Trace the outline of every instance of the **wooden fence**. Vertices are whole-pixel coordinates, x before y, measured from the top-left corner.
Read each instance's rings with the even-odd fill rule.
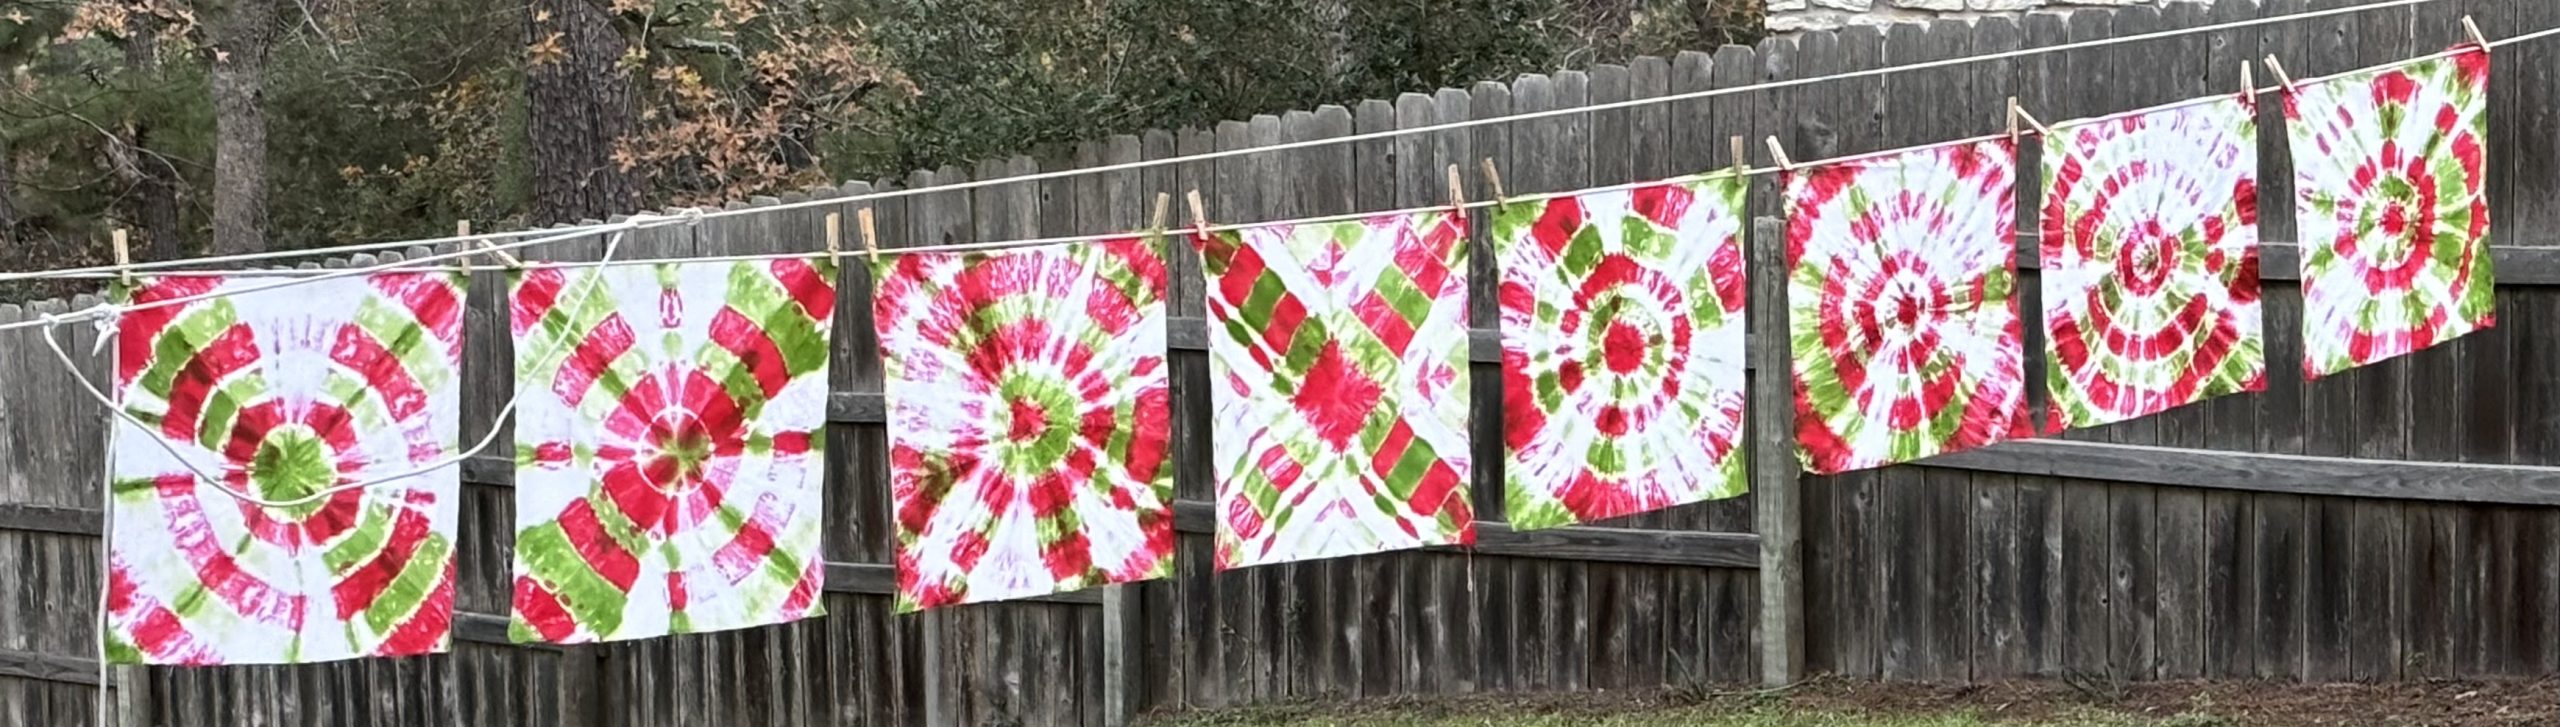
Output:
[[[115,670],[109,720],[123,724],[492,725],[1118,724],[1132,711],[1314,698],[1786,680],[1812,671],[1900,679],[2269,677],[2314,680],[2560,674],[2560,291],[2560,48],[2560,38],[2497,51],[2490,151],[2501,325],[2423,354],[2307,385],[2302,380],[2284,135],[2264,132],[2270,389],[2061,439],[2018,443],[1877,472],[1800,479],[1787,452],[1783,350],[1754,348],[1753,496],[1533,535],[1488,526],[1474,551],[1434,550],[1213,573],[1209,555],[1205,333],[1196,258],[1177,246],[1172,327],[1182,566],[1172,580],[1007,604],[894,616],[879,368],[862,273],[849,265],[837,316],[829,445],[827,617],[774,628],[578,648],[508,645],[504,633],[512,517],[510,454],[499,450],[464,467],[460,608],[452,656],[291,667]],[[1423,206],[1446,198],[1444,167],[1468,168],[1471,199],[1490,194],[1471,170],[1491,157],[1512,193],[1572,189],[1726,167],[1729,135],[1780,135],[1803,160],[1994,132],[2010,95],[2047,120],[2093,115],[2238,88],[2241,64],[2271,52],[2304,76],[2387,62],[2452,45],[2468,13],[2494,38],[2560,25],[2560,1],[2445,0],[2418,6],[1880,76],[1131,170],[729,217],[632,233],[620,258],[816,249],[823,215],[872,207],[890,247],[1116,231],[1141,226],[1155,193],[1200,190],[1221,222]],[[811,192],[840,197],[1597,104],[2299,12],[2335,2],[2223,0],[2215,4],[1841,31],[1221,124],[1108,139],[1040,155]],[[94,652],[103,412],[73,387],[34,332],[0,337],[0,726],[89,724],[97,692]],[[475,278],[466,352],[466,438],[486,430],[512,383],[499,276]],[[1495,418],[1477,418],[1475,495],[1480,513],[1500,521]],[[1475,296],[1477,411],[1498,402],[1490,294]],[[1777,315],[1772,236],[1756,235],[1753,329],[1767,331]],[[601,239],[547,247],[537,259],[593,259]],[[0,306],[0,320],[22,320],[91,303]],[[1754,215],[1774,215],[1772,182],[1754,185]],[[97,333],[65,329],[72,351],[87,352]],[[1481,246],[1471,267],[1480,292],[1492,271]]]

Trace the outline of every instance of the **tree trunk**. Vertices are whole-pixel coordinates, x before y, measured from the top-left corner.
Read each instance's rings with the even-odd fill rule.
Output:
[[[639,198],[636,180],[613,160],[614,147],[635,128],[630,79],[617,65],[628,47],[611,17],[588,0],[527,0],[530,42],[537,50],[527,67],[528,121],[533,178],[532,223],[539,225],[569,223],[635,211]]]
[[[17,250],[20,215],[14,203],[14,196],[16,191],[14,151],[8,136],[0,133],[0,250]]]
[[[211,58],[210,82],[216,123],[213,254],[231,254],[260,251],[266,248],[267,134],[263,93],[264,67],[276,29],[276,6],[273,0],[237,0],[209,22],[212,44],[207,50]]]
[[[147,260],[170,260],[182,257],[177,201],[178,172],[167,158],[152,150],[154,128],[145,120],[128,116],[126,124],[127,163],[119,169],[129,187],[129,217],[138,226],[142,253]],[[155,77],[158,64],[157,43],[158,22],[147,15],[137,13],[128,21],[124,52],[128,76],[137,78]]]
[[[146,260],[171,260],[183,257],[177,198],[177,171],[168,159],[150,149],[152,126],[136,121],[129,136],[134,151],[136,176],[132,179],[131,211],[141,237],[139,246]],[[258,222],[263,229],[264,216],[261,204]],[[262,228],[254,239],[264,239]]]

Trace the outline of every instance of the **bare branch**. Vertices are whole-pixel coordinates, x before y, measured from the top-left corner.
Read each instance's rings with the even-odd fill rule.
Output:
[[[718,54],[740,62],[745,61],[745,54],[740,47],[732,43],[703,40],[698,38],[680,37],[659,44],[664,48],[671,50]]]

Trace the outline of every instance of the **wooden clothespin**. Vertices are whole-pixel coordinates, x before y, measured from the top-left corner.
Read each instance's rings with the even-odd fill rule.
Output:
[[[824,219],[824,233],[825,245],[830,261],[840,268],[841,264],[841,214],[837,212],[828,212]]]
[[[1446,166],[1446,176],[1449,188],[1449,200],[1454,212],[1462,212],[1466,209],[1465,197],[1458,165],[1453,163]]]
[[[2006,102],[2006,124],[2007,134],[2014,144],[2021,136],[2021,106],[2016,96],[2008,96]]]
[[[858,230],[862,237],[864,247],[872,263],[876,265],[880,258],[880,252],[876,237],[876,222],[873,208],[865,207],[857,210],[857,218]]]
[[[1744,136],[1738,135],[1729,137],[1729,147],[1733,162],[1732,173],[1738,179],[1748,176],[1750,172],[1747,155],[1747,142]]]
[[[2276,77],[2281,87],[2288,92],[2296,91],[2296,84],[2285,70],[2276,56],[2271,54],[2265,58],[2265,62]]]
[[[1193,231],[1194,236],[1207,234],[1209,230],[1209,223],[1205,211],[1205,207],[1199,192],[1196,188],[1187,192],[1187,201],[1192,214],[1194,225]]]
[[[497,258],[505,265],[511,269],[520,269],[524,266],[520,260],[504,250],[485,240],[478,242],[485,251]]]
[[[1481,160],[1481,168],[1496,205],[1498,206],[1507,204],[1507,196],[1496,166],[1492,158],[1486,157]]]
[[[129,235],[127,230],[119,228],[114,230],[111,234],[112,251],[120,282],[129,287],[133,284],[129,246]]]
[[[1785,152],[1781,143],[1777,137],[1773,135],[1765,138],[1766,145],[1772,154],[1773,160],[1781,171],[1792,171],[1794,164]]]
[[[2240,76],[2243,97],[2252,101],[2256,98],[2257,92],[2254,77],[2253,66],[2245,61],[2241,63]]]
[[[2471,41],[2484,53],[2490,52],[2492,46],[2470,15],[2464,15],[2459,21],[2463,29]]]
[[[1149,230],[1160,237],[1167,229],[1171,197],[1169,193],[1159,192],[1156,196],[1152,214],[1150,219]]]
[[[511,269],[522,269],[521,261],[505,251],[496,248],[485,240],[477,241],[477,246],[485,250]],[[457,237],[471,237],[471,223],[467,220],[459,220],[457,224]],[[465,272],[468,273],[470,255],[465,255],[460,258],[464,261]],[[467,241],[461,244],[465,250],[471,247],[473,243]]]
[[[2020,106],[2015,109],[2016,115],[2034,129],[2043,137],[2051,138],[2056,135],[2051,128],[2042,122],[2030,112]]]

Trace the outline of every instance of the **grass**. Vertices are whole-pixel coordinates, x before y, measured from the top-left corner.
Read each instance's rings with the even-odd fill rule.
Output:
[[[1928,684],[1820,678],[1779,690],[1729,690],[1707,685],[1663,689],[1314,700],[1294,703],[1152,715],[1140,721],[1146,727],[1976,727],[2560,727],[2560,680],[2524,681],[2417,680],[2385,684],[2305,684],[2265,681],[2181,681],[2131,684],[2077,679]]]

